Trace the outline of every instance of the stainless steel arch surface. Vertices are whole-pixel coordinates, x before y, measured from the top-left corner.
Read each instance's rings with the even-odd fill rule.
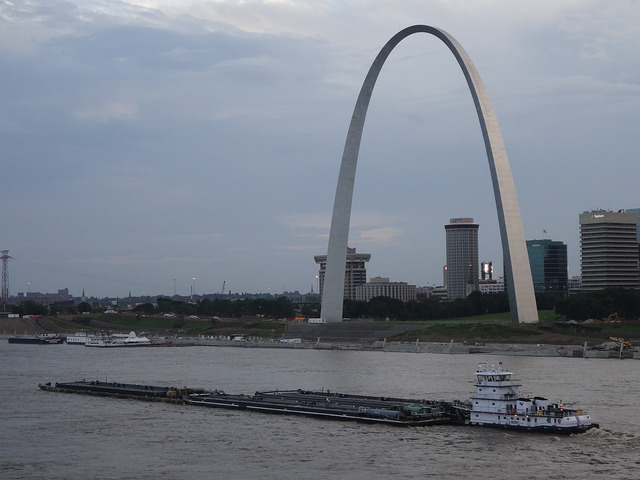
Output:
[[[527,323],[538,322],[538,317],[528,256],[519,207],[510,167],[499,126],[488,95],[480,76],[467,53],[453,37],[441,29],[424,25],[415,25],[402,30],[391,38],[377,55],[362,85],[353,113],[346,140],[340,169],[332,217],[322,298],[321,315],[327,322],[342,322],[344,283],[348,236],[356,168],[364,122],[375,83],[384,63],[391,52],[404,38],[416,33],[426,33],[436,36],[450,49],[461,67],[471,92],[482,130],[493,185],[504,257],[504,268],[510,303],[511,319],[515,322]]]

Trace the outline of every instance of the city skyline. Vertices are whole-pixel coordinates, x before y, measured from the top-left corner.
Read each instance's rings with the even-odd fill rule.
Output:
[[[98,295],[85,295],[84,288],[81,295],[75,295],[70,293],[68,288],[58,288],[56,292],[47,292],[31,291],[31,282],[28,283],[28,291],[14,293],[9,296],[14,302],[42,297],[53,297],[61,295],[70,296],[77,298],[116,298],[164,296],[186,298],[214,296],[227,294],[235,296],[244,294],[251,295],[260,295],[271,294],[275,296],[282,294],[320,295],[322,291],[323,278],[326,265],[326,255],[315,255],[314,260],[320,267],[316,279],[316,285],[311,284],[310,289],[282,290],[281,292],[261,291],[250,292],[246,291],[238,291],[232,292],[226,288],[224,280],[220,291],[204,291],[199,293],[195,292],[195,278],[191,277],[188,291],[183,293],[174,290],[173,294],[134,294],[130,291],[125,295],[108,296]],[[548,269],[541,263],[547,255],[547,249],[551,247],[558,251],[550,254],[551,267],[549,280],[553,283],[564,276],[565,280],[561,287],[565,294],[568,290],[567,278],[581,278],[582,272],[577,275],[568,275],[566,270],[558,270],[560,266],[566,267],[567,249],[563,241],[546,238],[544,239],[527,239],[526,244],[532,271],[533,282],[537,292],[543,289],[544,274],[533,269]],[[372,255],[368,253],[357,252],[355,248],[348,247],[347,270],[363,268],[359,282],[368,282],[371,278],[388,282],[389,278],[367,276],[364,264],[370,260]],[[447,228],[454,227],[458,224],[466,224],[474,226],[477,234],[478,225],[473,223],[473,218],[454,218],[444,227],[448,237],[450,233]],[[604,218],[606,213],[616,217],[621,215],[621,210],[617,212],[601,210],[580,213],[581,219],[596,216]],[[485,272],[480,269],[473,270],[476,274],[475,283],[492,277],[494,272],[492,262],[485,263],[491,269]],[[352,298],[355,293],[355,286],[350,282],[345,283],[345,298]],[[639,216],[635,227],[640,233],[640,209],[628,209],[629,214]],[[417,287],[448,287],[448,283],[444,278],[445,282],[420,285]],[[540,252],[534,253],[532,259],[532,247],[545,247],[545,255],[540,257]],[[480,262],[481,255],[477,252],[478,265],[484,268],[485,262]],[[446,270],[449,265],[445,257],[444,267],[446,276]],[[495,279],[504,279],[503,274],[498,274]],[[445,239],[445,247],[449,241]],[[628,219],[627,213],[622,213]],[[472,243],[478,243],[476,238]],[[401,281],[396,283],[407,284]],[[349,276],[354,276],[352,271]]]
[[[639,73],[634,63],[640,35],[633,6],[624,2],[539,2],[527,6],[504,1],[481,6],[465,1],[449,4],[402,1],[396,4],[373,3],[363,18],[359,2],[162,1],[106,5],[102,2],[55,2],[49,7],[0,5],[2,125],[4,153],[0,249],[9,249],[9,284],[11,296],[28,288],[47,293],[63,288],[96,296],[155,295],[189,294],[195,276],[197,291],[219,292],[224,282],[234,292],[310,291],[318,271],[312,256],[326,253],[333,196],[345,133],[362,78],[376,53],[393,33],[415,23],[437,24],[457,38],[473,58],[493,102],[511,164],[526,239],[549,238],[567,243],[569,274],[580,275],[578,214],[586,210],[638,207],[640,100]],[[368,273],[418,285],[440,284],[445,249],[440,227],[452,217],[472,217],[480,224],[479,245],[481,261],[493,261],[496,277],[503,271],[499,233],[481,137],[466,86],[447,50],[437,40],[406,42],[391,55],[378,84],[365,127],[348,244],[374,255]],[[452,172],[462,177],[462,189],[453,185]]]

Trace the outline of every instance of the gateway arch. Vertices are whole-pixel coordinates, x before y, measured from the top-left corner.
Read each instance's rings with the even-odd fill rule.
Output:
[[[333,210],[328,247],[320,316],[328,323],[342,321],[346,257],[355,174],[362,133],[369,103],[375,83],[385,61],[397,44],[407,37],[416,33],[426,33],[436,36],[450,49],[461,67],[468,84],[477,112],[485,144],[496,204],[504,259],[504,267],[512,321],[523,323],[538,322],[538,316],[528,256],[520,212],[510,167],[499,126],[487,92],[476,69],[467,53],[453,37],[441,29],[424,25],[414,25],[399,32],[389,40],[376,57],[363,83],[353,113],[346,140],[340,169]]]

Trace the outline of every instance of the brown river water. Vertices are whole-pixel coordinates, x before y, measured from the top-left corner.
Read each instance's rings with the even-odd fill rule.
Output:
[[[143,479],[172,478],[253,479],[427,479],[640,479],[640,361],[629,360],[395,353],[388,352],[206,347],[100,349],[66,345],[14,345],[0,339],[0,479]],[[240,393],[280,389],[328,389],[334,392],[448,400],[469,398],[473,390],[474,372],[479,362],[502,362],[523,385],[520,393],[543,396],[585,409],[602,428],[579,435],[559,436],[457,426],[407,428],[214,409],[39,391],[38,383],[89,379],[174,386],[202,387]]]

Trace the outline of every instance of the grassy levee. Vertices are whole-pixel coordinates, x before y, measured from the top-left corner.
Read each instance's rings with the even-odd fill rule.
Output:
[[[635,341],[640,341],[640,322],[583,323],[579,324],[557,323],[557,315],[552,311],[539,311],[540,322],[536,324],[515,324],[511,322],[507,313],[433,320],[357,322],[347,322],[335,325],[335,329],[357,327],[364,330],[370,325],[371,332],[380,331],[381,324],[397,326],[396,331],[403,332],[387,338],[388,341],[425,342],[466,342],[470,344],[481,343],[514,343],[581,344],[586,341],[591,345],[602,343],[612,337]],[[241,334],[269,339],[280,339],[288,325],[282,320],[253,317],[213,319],[192,319],[180,316],[166,317],[159,315],[101,314],[42,317],[33,322],[20,319],[3,319],[4,327],[0,326],[0,333],[37,333],[41,331],[70,333],[84,330],[89,333],[106,332],[128,333],[133,330],[138,334],[187,337],[204,336],[226,336]]]
[[[555,323],[559,316],[552,310],[539,311],[539,324],[516,324],[509,321],[509,313],[455,318],[420,322],[425,328],[405,332],[387,340],[413,342],[417,340],[427,342],[445,342],[449,341],[475,343],[529,343],[552,344],[581,344],[586,342],[591,345],[599,344],[613,337],[624,338],[628,340],[640,340],[640,322],[633,322],[577,324],[569,323]]]
[[[86,331],[92,333],[100,331],[145,333],[159,335],[173,336],[177,335],[184,336],[226,336],[238,333],[267,338],[278,338],[286,328],[284,322],[253,317],[214,320],[210,319],[191,319],[178,316],[174,317],[167,317],[156,315],[149,316],[126,314],[94,314],[85,316],[63,317],[44,317],[39,321],[46,326],[45,330],[65,332]]]

